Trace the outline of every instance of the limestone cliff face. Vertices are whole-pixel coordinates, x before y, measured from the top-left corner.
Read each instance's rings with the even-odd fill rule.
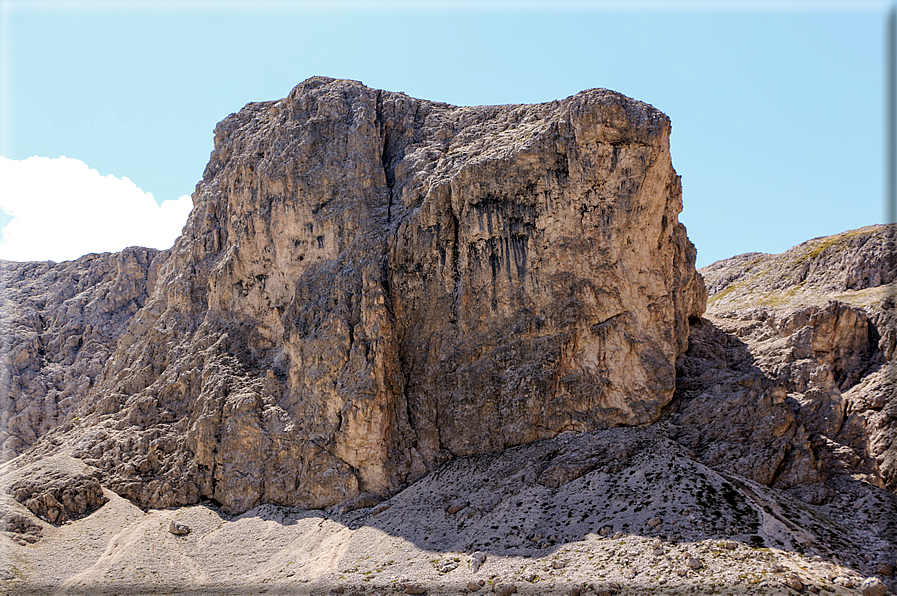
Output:
[[[74,412],[91,389],[132,317],[143,305],[166,253],[146,248],[129,248],[120,253],[92,254],[73,261],[61,263],[47,262],[32,263],[0,262],[0,388],[0,449],[4,460],[22,452]]]
[[[53,441],[69,444],[74,455],[103,470],[105,484],[143,506],[161,507],[213,498],[230,511],[243,511],[261,502],[310,507],[326,507],[364,493],[386,495],[455,456],[497,450],[559,433],[653,422],[674,394],[676,358],[687,349],[688,320],[702,315],[707,294],[694,266],[695,251],[677,220],[682,192],[669,155],[670,120],[652,107],[607,90],[589,90],[564,100],[538,105],[457,107],[367,88],[358,82],[317,77],[301,83],[282,101],[249,104],[216,126],[214,152],[194,195],[194,209],[143,308],[136,313],[76,420],[46,439],[33,455],[49,452]]]

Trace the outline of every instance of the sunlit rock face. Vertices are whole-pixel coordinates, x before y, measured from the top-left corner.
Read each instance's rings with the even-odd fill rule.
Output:
[[[71,417],[95,383],[134,315],[144,305],[168,252],[132,246],[118,253],[90,254],[69,262],[22,262],[0,261],[0,459],[7,460],[26,450],[41,437]]]
[[[215,127],[215,148],[194,196],[194,211],[140,310],[133,317],[97,382],[83,395],[80,417],[55,435],[79,457],[103,471],[104,484],[144,506],[163,507],[211,498],[236,513],[262,502],[321,508],[367,493],[387,495],[455,456],[492,451],[565,432],[651,423],[674,395],[676,358],[686,350],[690,320],[703,314],[707,292],[694,267],[695,251],[678,219],[682,189],[669,157],[669,118],[650,106],[604,89],[585,91],[564,100],[535,105],[458,107],[368,88],[357,82],[317,77],[304,81],[283,100],[250,104]]]

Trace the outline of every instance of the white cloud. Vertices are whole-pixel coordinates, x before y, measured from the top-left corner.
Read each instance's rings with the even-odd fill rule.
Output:
[[[11,160],[0,156],[0,208],[13,218],[3,230],[0,242],[0,259],[22,261],[71,260],[88,253],[118,251],[129,246],[142,246],[163,249],[171,247],[183,228],[192,206],[190,196],[184,196],[158,204],[150,193],[144,192],[126,177],[103,176],[79,160],[63,157],[58,158],[34,157],[23,160]]]

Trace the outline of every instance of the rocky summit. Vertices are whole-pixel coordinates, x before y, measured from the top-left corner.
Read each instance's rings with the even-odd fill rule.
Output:
[[[652,106],[600,88],[539,105],[459,107],[368,88],[358,82],[317,77],[302,82],[283,100],[250,104],[215,127],[215,144],[182,235],[167,252],[136,248],[64,263],[3,263],[0,504],[0,585],[18,593],[466,593],[480,591],[502,594],[789,593],[884,594],[897,587],[897,402],[894,397],[895,226],[874,226],[804,243],[780,255],[750,253],[695,270],[695,251],[677,217],[682,207],[681,187],[669,154],[670,121]]]

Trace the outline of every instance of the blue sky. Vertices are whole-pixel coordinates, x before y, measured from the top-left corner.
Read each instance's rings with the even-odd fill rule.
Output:
[[[357,79],[370,86],[461,105],[543,102],[566,97],[586,88],[607,87],[651,104],[671,116],[673,163],[682,178],[685,209],[680,217],[698,249],[698,266],[746,251],[780,252],[803,240],[885,221],[885,32],[892,1],[804,2],[328,2],[48,2],[0,1],[0,155],[10,160],[64,156],[82,161],[107,180],[127,178],[159,203],[191,194],[211,151],[214,124],[248,102],[282,98],[298,83],[312,75]],[[63,243],[75,248],[78,235],[98,242],[104,234],[89,231],[95,212],[88,187],[79,194],[73,181],[71,197],[50,197],[41,217],[57,212],[52,200],[77,205],[85,219]],[[147,219],[138,217],[132,223],[102,224],[136,231]],[[17,188],[30,189],[26,173]]]

